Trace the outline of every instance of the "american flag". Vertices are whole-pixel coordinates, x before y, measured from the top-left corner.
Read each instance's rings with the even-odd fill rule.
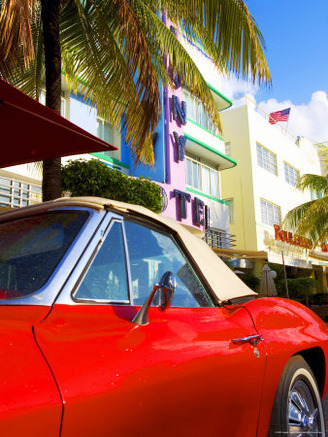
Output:
[[[269,123],[271,124],[275,124],[278,122],[288,122],[290,111],[291,108],[290,108],[279,111],[273,112],[269,114]]]

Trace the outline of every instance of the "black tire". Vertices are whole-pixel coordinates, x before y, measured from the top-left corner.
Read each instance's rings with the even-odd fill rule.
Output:
[[[325,437],[325,422],[320,393],[317,384],[316,380],[309,366],[301,356],[295,356],[290,359],[285,368],[281,377],[277,390],[274,402],[271,418],[269,437],[275,437],[283,435],[302,437]]]

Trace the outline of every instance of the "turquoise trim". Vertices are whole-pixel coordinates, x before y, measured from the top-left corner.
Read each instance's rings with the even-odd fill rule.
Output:
[[[228,202],[222,200],[212,196],[196,190],[188,187],[186,187],[186,189],[187,191],[197,195],[202,196],[215,201],[219,203],[224,204],[228,206],[229,206]]]
[[[233,164],[232,167],[234,167],[237,165],[237,162],[233,159],[227,156],[213,148],[187,134],[188,133],[184,133],[184,136],[188,139],[192,141],[201,146],[207,150],[221,157],[232,164]],[[232,168],[231,167],[227,167],[230,168]]]
[[[233,102],[225,96],[219,91],[212,86],[212,85],[207,82],[206,82],[209,89],[221,98],[226,102],[228,103],[228,106],[225,108],[224,109],[230,108],[233,104]]]
[[[108,156],[103,153],[99,152],[95,152],[90,154],[92,155],[99,158],[116,165],[118,165],[125,168],[129,169],[129,166],[124,163],[123,163],[116,159]]]
[[[208,129],[193,120],[189,118],[187,118],[187,121],[192,123],[203,130],[209,133],[215,137],[219,139],[224,142],[224,139],[218,135],[214,133]]]

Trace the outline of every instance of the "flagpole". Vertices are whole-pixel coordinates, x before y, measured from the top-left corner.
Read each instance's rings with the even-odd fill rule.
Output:
[[[291,110],[293,108],[290,108],[290,109],[287,122],[285,132],[285,136],[287,134],[287,130],[289,122]]]
[[[284,259],[284,255],[283,251],[281,252],[282,258],[283,267],[284,277],[285,284],[286,296],[288,300],[289,298],[289,293],[287,277],[286,268]]]

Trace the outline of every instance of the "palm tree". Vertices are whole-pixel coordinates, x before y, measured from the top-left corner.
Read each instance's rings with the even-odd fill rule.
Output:
[[[61,102],[61,53],[59,31],[59,18],[60,0],[40,0],[39,8],[36,0],[6,0],[1,3],[0,24],[0,75],[33,96],[38,98],[40,93],[42,68],[41,70],[42,47],[44,52],[44,60],[46,91],[46,106],[59,113]],[[61,184],[61,158],[43,161],[43,179],[42,184],[43,200],[49,200],[60,197],[62,191]]]
[[[0,0],[0,75],[32,96],[39,97],[45,65],[46,105],[59,112],[61,71],[72,90],[79,92],[95,106],[100,115],[110,120],[113,125],[119,127],[123,116],[124,121],[125,139],[134,153],[136,161],[154,164],[153,147],[151,137],[156,128],[160,112],[159,82],[172,87],[172,77],[178,74],[182,82],[203,104],[206,111],[216,127],[221,128],[220,120],[214,99],[196,65],[162,19],[164,15],[168,21],[201,43],[217,67],[224,72],[229,70],[259,83],[271,83],[270,75],[264,53],[264,39],[243,0],[194,0],[190,2],[183,0],[163,0],[160,2],[149,0]],[[49,192],[55,180],[60,181],[58,165],[50,185],[44,184],[44,199],[58,197],[61,191]],[[48,180],[55,163],[51,162],[44,166],[44,182]]]
[[[299,181],[297,187],[304,191],[305,189],[309,189],[319,194],[320,197],[300,205],[289,211],[284,219],[283,224],[290,228],[297,234],[304,237],[310,238],[315,246],[320,242],[323,243],[328,239],[328,186],[326,177],[312,174],[304,174]]]

